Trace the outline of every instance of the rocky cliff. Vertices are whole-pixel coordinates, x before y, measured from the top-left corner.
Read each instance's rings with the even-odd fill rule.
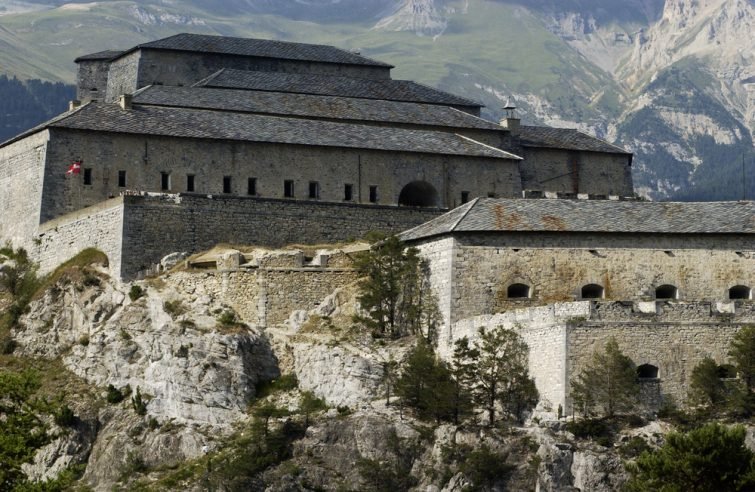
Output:
[[[76,415],[65,427],[54,425],[54,439],[36,452],[24,471],[33,480],[49,479],[75,464],[83,472],[78,482],[95,490],[370,490],[374,489],[456,491],[477,483],[487,490],[614,490],[627,478],[617,451],[630,436],[640,434],[652,442],[658,425],[622,432],[615,447],[606,448],[566,432],[563,421],[531,419],[528,424],[490,428],[473,418],[462,425],[436,425],[416,419],[391,393],[384,370],[388,361],[402,361],[412,344],[412,339],[376,340],[352,321],[358,309],[355,285],[343,285],[332,292],[321,292],[317,305],[294,306],[288,318],[268,326],[243,317],[243,302],[229,286],[230,272],[177,271],[127,285],[110,279],[97,264],[64,267],[47,282],[11,332],[10,355],[1,356],[3,371],[25,366],[35,366]],[[284,261],[292,252],[279,252]]]

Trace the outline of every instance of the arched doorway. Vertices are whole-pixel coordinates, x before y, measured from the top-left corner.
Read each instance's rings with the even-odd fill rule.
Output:
[[[439,207],[439,202],[438,193],[432,185],[424,181],[414,181],[405,186],[400,193],[399,198],[399,205],[419,207]]]

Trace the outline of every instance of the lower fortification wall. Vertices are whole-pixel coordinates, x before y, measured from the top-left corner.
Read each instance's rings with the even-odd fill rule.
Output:
[[[62,263],[86,248],[96,248],[108,255],[110,271],[117,276],[121,270],[123,219],[123,200],[120,196],[45,223],[39,227],[37,236],[31,249],[32,256],[39,262],[41,272],[46,273],[53,270]]]
[[[492,328],[500,326],[518,331],[530,348],[529,367],[541,395],[542,407],[554,410],[561,404],[567,413],[572,411],[570,383],[591,359],[595,352],[603,350],[607,341],[614,337],[622,351],[637,365],[649,364],[658,368],[658,378],[640,380],[642,387],[641,400],[649,410],[656,410],[665,400],[681,405],[686,404],[692,370],[706,357],[711,357],[719,364],[729,363],[728,352],[732,338],[742,327],[755,322],[755,301],[707,302],[656,301],[650,302],[582,301],[515,310],[500,314],[478,316],[462,320],[443,328],[440,334],[439,353],[446,360],[452,359],[454,342],[465,336],[474,341],[479,327]]]
[[[166,255],[173,252],[200,252],[221,243],[279,247],[288,244],[317,244],[341,242],[361,237],[371,231],[394,233],[413,227],[439,215],[443,211],[436,209],[393,207],[199,195],[169,195],[157,194],[118,197],[41,224],[32,252],[45,273],[85,248],[92,247],[100,249],[109,256],[112,275],[127,278],[149,270]]]
[[[415,226],[441,214],[441,210],[431,209],[392,207],[250,198],[180,194],[182,195],[124,196],[125,215],[124,220],[124,254],[122,272],[127,276],[146,269],[158,262],[165,254],[176,251],[196,252],[208,249],[219,243],[258,245],[277,247],[289,244],[313,244],[332,243],[359,238],[369,231],[395,233]]]

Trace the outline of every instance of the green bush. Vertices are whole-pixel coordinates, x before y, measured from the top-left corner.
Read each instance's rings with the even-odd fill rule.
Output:
[[[515,466],[506,463],[506,455],[495,452],[486,445],[482,445],[479,449],[475,449],[468,454],[461,465],[460,470],[473,484],[472,490],[489,490],[495,485],[505,481],[508,478]]]
[[[137,415],[141,416],[146,415],[147,411],[147,402],[143,398],[140,391],[140,389],[137,385],[136,394],[131,398],[133,408]]]
[[[258,383],[255,389],[257,398],[264,398],[274,393],[281,392],[290,391],[298,388],[298,381],[294,373],[281,375],[279,378],[273,380],[265,381]]]
[[[76,421],[76,417],[74,413],[70,407],[64,404],[54,415],[54,419],[56,424],[62,427],[69,427],[74,425]]]
[[[176,300],[172,301],[164,301],[163,306],[164,311],[168,314],[174,319],[186,312],[186,309],[181,301],[182,300]]]
[[[139,299],[145,295],[145,291],[144,290],[141,286],[137,285],[133,285],[130,289],[128,294],[131,301],[135,301]]]
[[[124,396],[122,392],[111,384],[107,385],[107,391],[106,400],[111,404],[117,404],[124,400]]]
[[[579,438],[586,439],[592,439],[604,446],[612,444],[613,434],[613,430],[607,419],[583,419],[566,423],[566,430],[570,432]]]
[[[633,476],[626,487],[629,492],[644,492],[653,491],[676,492],[741,491],[755,491],[755,456],[745,445],[746,429],[741,426],[728,428],[717,423],[712,423],[686,433],[670,433],[666,438],[666,442],[659,450],[643,452],[634,464],[629,464],[627,468]]]
[[[217,319],[218,323],[225,327],[232,326],[237,324],[237,317],[235,312],[231,310],[224,310]]]
[[[639,456],[644,452],[653,450],[652,449],[645,440],[638,436],[634,436],[627,442],[621,445],[618,450],[622,458],[627,459],[635,458]]]

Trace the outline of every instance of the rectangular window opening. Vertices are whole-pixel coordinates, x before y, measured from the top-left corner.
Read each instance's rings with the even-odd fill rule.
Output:
[[[312,199],[319,199],[320,195],[320,189],[319,182],[310,182],[309,185],[309,198]]]
[[[83,183],[85,185],[92,185],[92,169],[90,168],[85,168],[84,170]]]
[[[251,196],[256,196],[257,194],[257,179],[255,178],[248,178],[247,187],[247,194]]]
[[[372,203],[377,203],[378,201],[378,187],[375,185],[371,185],[369,188],[369,202]]]
[[[468,202],[469,200],[470,192],[468,191],[462,191],[461,194],[461,203],[464,204]]]
[[[170,173],[166,172],[161,172],[161,189],[162,191],[166,191],[170,190],[171,186],[170,179]]]
[[[345,184],[344,187],[344,200],[347,201],[352,201],[353,199],[353,185],[351,184]]]
[[[486,195],[490,198],[495,198],[496,196],[497,195],[493,192],[490,192]]]
[[[284,180],[284,197],[288,198],[292,198],[295,196],[294,191],[294,181],[292,180]]]
[[[231,187],[232,189],[232,177],[230,176],[224,176],[223,179],[223,193],[228,194],[232,193]]]
[[[126,171],[124,170],[119,170],[118,173],[118,187],[122,188],[126,187]]]
[[[194,192],[195,190],[195,176],[193,175],[187,175],[186,187],[186,191],[189,192]]]

